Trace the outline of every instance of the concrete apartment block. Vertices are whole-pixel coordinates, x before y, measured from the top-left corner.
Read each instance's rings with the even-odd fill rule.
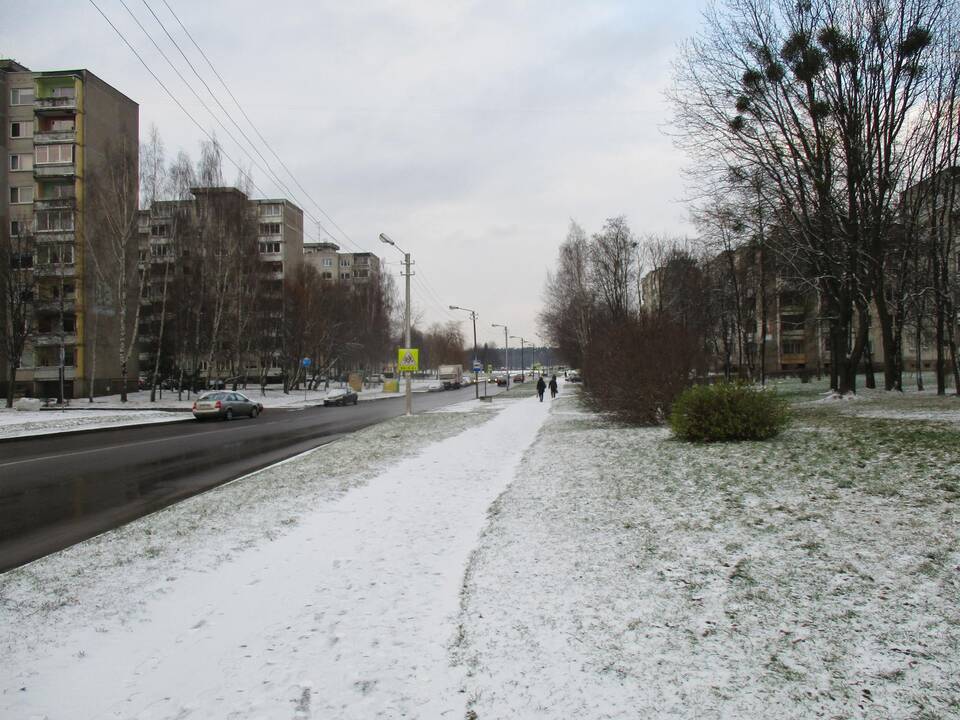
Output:
[[[15,234],[27,239],[32,247],[32,334],[16,374],[17,392],[46,397],[58,397],[62,378],[65,397],[85,397],[92,382],[95,392],[118,392],[120,379],[119,320],[112,304],[104,301],[104,284],[95,283],[90,241],[97,229],[91,215],[90,180],[98,167],[122,157],[128,165],[130,212],[136,210],[139,107],[136,103],[86,69],[33,72],[12,60],[0,60],[0,84],[4,164],[0,205],[0,239],[8,243]],[[136,383],[137,367],[135,354],[128,365],[128,376]]]

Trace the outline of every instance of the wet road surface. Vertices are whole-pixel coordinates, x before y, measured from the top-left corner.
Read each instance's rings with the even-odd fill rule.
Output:
[[[342,435],[404,413],[404,398],[362,402],[345,408],[268,409],[256,419],[241,418],[226,422],[192,420],[141,427],[25,439],[0,443],[0,573],[71,545],[227,481],[332,440]],[[414,413],[474,398],[473,387],[452,391],[413,394]]]

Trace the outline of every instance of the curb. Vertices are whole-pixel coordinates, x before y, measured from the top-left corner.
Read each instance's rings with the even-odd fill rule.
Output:
[[[135,423],[104,427],[88,428],[51,432],[42,432],[32,435],[23,435],[8,437],[0,437],[0,445],[13,442],[43,438],[53,438],[86,434],[115,430],[143,428],[160,425],[165,425],[171,422],[180,422],[181,419],[174,420],[148,423]]]

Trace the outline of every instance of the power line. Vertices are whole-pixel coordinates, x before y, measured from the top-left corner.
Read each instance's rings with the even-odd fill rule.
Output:
[[[244,131],[236,121],[217,96],[203,77],[199,73],[194,65],[184,52],[180,45],[167,29],[165,25],[146,0],[142,0],[143,5],[145,6],[173,45],[187,64],[193,73],[201,83],[227,118],[237,130],[263,162],[269,172],[270,177],[276,182],[279,187],[300,205],[304,205],[293,191],[283,182],[278,173],[274,171],[269,162],[257,146]],[[326,234],[330,234],[319,220],[307,209],[306,213]],[[200,99],[191,86],[191,91]],[[240,145],[236,138],[230,137]],[[213,116],[212,112],[208,108],[208,112]],[[230,132],[224,128],[225,132]],[[218,123],[223,127],[222,123]]]
[[[299,204],[299,201],[271,169],[264,170],[222,122],[171,60],[131,10],[124,0],[118,0],[147,38],[153,45],[176,74],[201,104],[210,116],[246,156],[257,169],[275,182],[278,188],[292,196]],[[307,211],[308,215],[315,218]]]
[[[266,194],[257,186],[251,175],[225,151],[216,140],[196,119],[175,96],[144,60],[123,34],[97,4],[94,0],[88,0],[111,27],[144,67],[171,99],[208,139],[218,147],[220,152],[225,156],[257,191],[266,198]]]
[[[305,196],[316,208],[340,233],[348,242],[362,252],[364,251],[336,222],[318,203],[303,186],[279,156],[253,122],[227,84],[223,77],[216,69],[212,62],[166,0],[161,0],[170,13],[218,79],[252,129]],[[327,234],[333,237],[331,233],[323,229]],[[213,94],[208,86],[207,90]],[[147,0],[143,0],[145,5]]]

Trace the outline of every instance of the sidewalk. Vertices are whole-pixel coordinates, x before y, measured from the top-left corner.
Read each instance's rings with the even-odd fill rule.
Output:
[[[494,501],[513,480],[515,470],[549,413],[550,403],[508,398],[492,403],[464,402],[459,411],[400,418],[176,506],[0,578],[0,717],[119,718],[217,717],[463,718],[468,700],[461,692],[463,670],[451,667],[450,648],[456,639],[464,573]],[[372,436],[380,439],[378,468],[350,464]],[[268,512],[276,518],[262,529],[255,526]],[[399,460],[407,445],[420,446],[420,451]],[[312,495],[333,477],[319,498]],[[211,520],[221,528],[210,531],[205,524]],[[188,526],[200,535],[191,543]]]

